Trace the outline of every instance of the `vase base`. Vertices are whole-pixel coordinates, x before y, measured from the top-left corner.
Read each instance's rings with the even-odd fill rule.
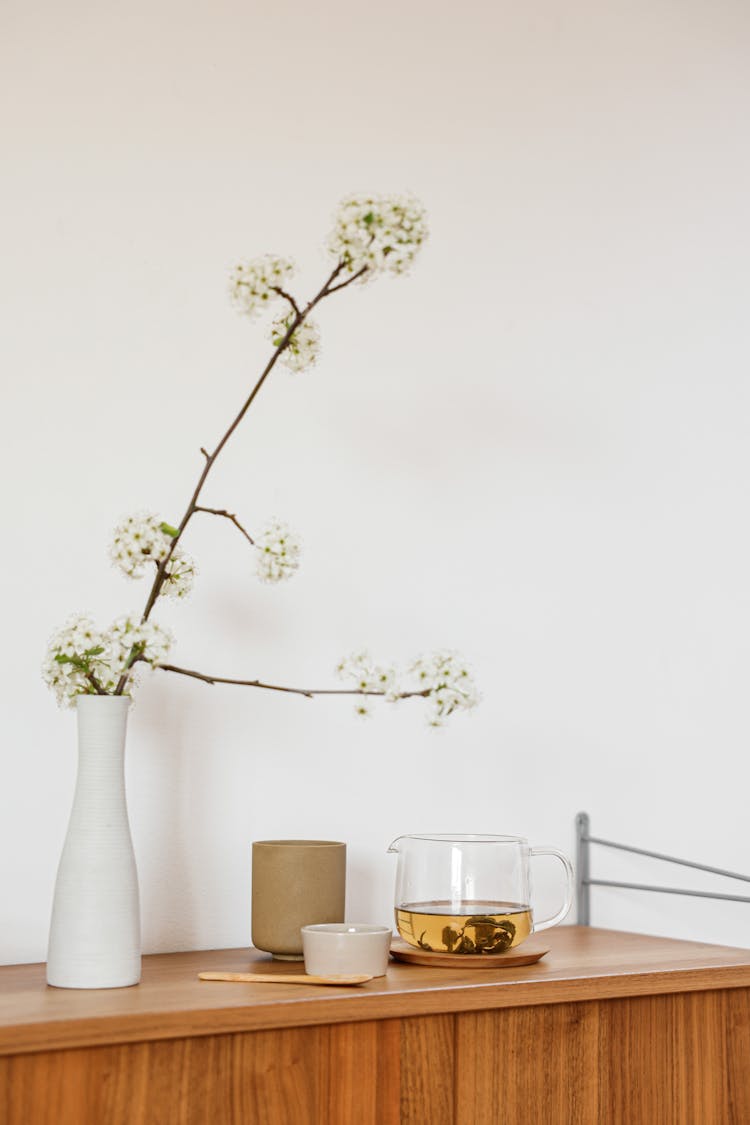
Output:
[[[77,990],[94,990],[111,989],[133,987],[140,983],[140,978],[116,983],[97,983],[61,981],[52,980],[48,978],[46,983],[50,987]]]
[[[302,954],[282,954],[272,953],[272,958],[277,961],[294,962],[301,962],[305,959]]]
[[[92,971],[92,966],[69,964],[67,966],[48,962],[46,978],[49,987],[85,990],[107,989],[132,987],[139,984],[141,979],[141,970],[140,957],[128,959],[129,963],[107,967],[103,966],[98,967],[98,971]]]

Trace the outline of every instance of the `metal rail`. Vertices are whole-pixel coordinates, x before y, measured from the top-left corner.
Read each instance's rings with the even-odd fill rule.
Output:
[[[693,890],[681,888],[596,879],[591,878],[590,865],[590,845],[595,844],[703,871],[723,877],[750,883],[750,876],[641,848],[615,842],[590,835],[590,819],[587,813],[581,811],[576,818],[577,852],[577,920],[580,925],[590,925],[590,887],[595,886],[604,886],[739,902],[750,903],[750,897],[723,893]]]

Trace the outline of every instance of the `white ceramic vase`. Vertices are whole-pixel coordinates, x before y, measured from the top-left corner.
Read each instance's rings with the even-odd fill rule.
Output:
[[[47,983],[59,987],[86,989],[123,987],[139,983],[141,970],[140,916],[137,872],[127,813],[124,773],[124,752],[129,698],[91,695],[78,697],[78,773],[70,820],[57,875],[51,921],[47,968]]]

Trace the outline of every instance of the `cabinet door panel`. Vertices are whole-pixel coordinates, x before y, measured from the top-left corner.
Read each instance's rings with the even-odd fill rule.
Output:
[[[616,1125],[643,1120],[675,1125],[746,1125],[750,1120],[750,995],[743,989],[622,999],[601,1003],[601,1104],[609,1106],[610,1120]]]
[[[597,1077],[599,1015],[597,1005],[589,1003],[542,1006],[463,1014],[456,1018],[456,1125],[496,1125],[500,1121],[523,1121],[546,1125],[592,1125],[600,1120],[612,1125],[610,1117],[599,1115]]]
[[[455,1034],[456,1018],[452,1014],[401,1019],[401,1125],[454,1125]]]
[[[325,1087],[325,1102],[328,1111],[321,1119],[321,1125],[400,1125],[400,1020],[385,1020],[364,1023],[333,1025],[328,1030],[328,1057],[324,1059],[321,1080]]]
[[[321,1119],[321,1058],[327,1057],[327,1030],[314,1028],[204,1037],[24,1055],[0,1060],[0,1110],[5,1104],[7,1125],[104,1125],[202,1125],[215,1121],[274,1125],[287,1120],[299,1125],[319,1125]]]

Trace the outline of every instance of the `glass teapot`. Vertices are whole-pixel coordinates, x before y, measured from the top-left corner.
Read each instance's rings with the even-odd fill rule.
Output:
[[[569,911],[573,896],[573,869],[567,857],[555,848],[531,848],[525,838],[513,836],[472,834],[417,834],[397,837],[387,850],[398,855],[395,895],[396,925],[401,938],[411,945],[425,951],[459,954],[497,954],[515,948],[531,934],[559,923]],[[565,871],[564,903],[552,917],[535,919],[531,899],[530,859],[541,855],[557,857]]]

